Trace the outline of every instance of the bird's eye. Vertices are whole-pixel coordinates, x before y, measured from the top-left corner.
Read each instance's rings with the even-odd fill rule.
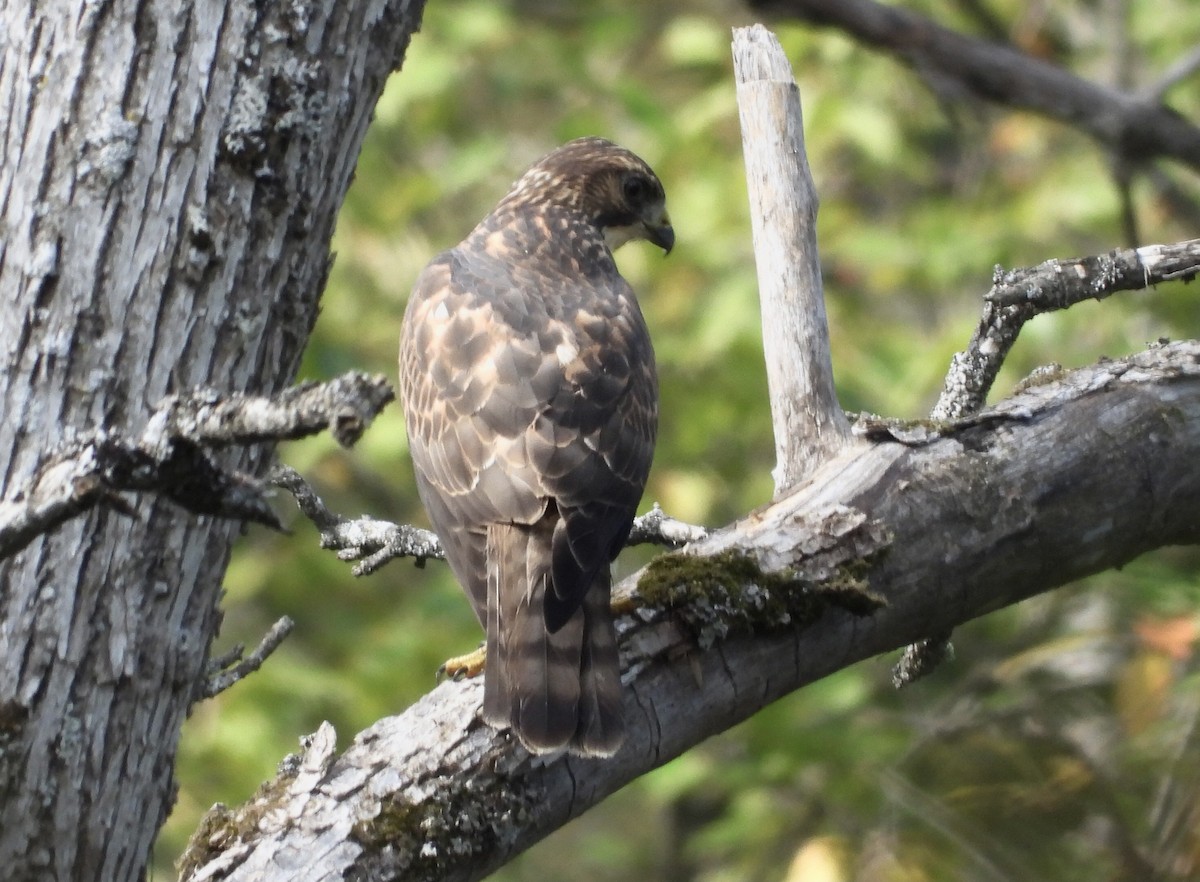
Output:
[[[648,197],[649,191],[649,185],[647,181],[643,176],[634,174],[626,177],[623,183],[623,194],[628,203],[635,205],[641,204]]]

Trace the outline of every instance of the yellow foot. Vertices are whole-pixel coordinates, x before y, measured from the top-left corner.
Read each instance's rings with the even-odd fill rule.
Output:
[[[455,681],[478,676],[484,671],[486,660],[486,644],[481,644],[477,649],[470,653],[450,658],[439,667],[437,674],[439,680],[447,677]]]

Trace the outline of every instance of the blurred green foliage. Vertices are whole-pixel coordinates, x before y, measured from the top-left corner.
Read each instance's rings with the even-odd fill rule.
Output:
[[[888,658],[860,665],[800,691],[631,786],[495,875],[498,880],[986,880],[1193,878],[1200,876],[1200,745],[1195,733],[1200,684],[1194,650],[1200,555],[1177,549],[987,617],[959,630],[956,660],[903,694],[890,690]],[[741,5],[721,0],[551,2],[547,0],[431,0],[422,31],[383,96],[333,243],[338,257],[302,373],[320,379],[355,368],[394,374],[396,339],[409,286],[426,260],[464,236],[529,162],[569,137],[601,133],[641,153],[665,181],[679,245],[669,259],[634,244],[618,260],[641,297],[656,343],[662,377],[661,441],[646,497],[683,519],[720,525],[770,498],[773,457],[729,41],[731,27],[755,20]],[[775,21],[802,90],[809,156],[822,201],[819,225],[838,384],[845,408],[916,418],[931,407],[950,356],[969,335],[993,268],[1100,252],[1124,244],[1119,199],[1104,151],[1067,127],[1024,114],[943,101],[914,73],[838,34]],[[222,648],[255,641],[277,616],[292,615],[298,627],[262,671],[196,710],[181,738],[179,802],[159,842],[154,878],[165,878],[200,814],[215,801],[242,802],[304,734],[331,719],[343,739],[424,693],[444,657],[474,647],[479,630],[445,567],[396,563],[361,581],[316,543],[313,527],[292,515],[293,536],[250,531],[228,571]],[[1143,86],[1200,42],[1200,8],[1190,1],[1053,4],[990,0],[990,13],[1016,44],[1088,77],[1111,82],[1121,69]],[[997,385],[998,396],[1038,363],[1077,365],[1139,349],[1150,339],[1200,335],[1194,292],[1176,284],[1037,319],[1026,329]],[[324,436],[286,446],[282,453],[339,512],[425,523],[413,486],[400,413],[394,406],[349,453]],[[1158,188],[1139,178],[1132,195],[1144,243],[1197,235]],[[969,33],[983,32],[982,3],[905,3]],[[1195,75],[1167,95],[1179,112],[1200,120]],[[1194,201],[1200,194],[1196,175],[1169,166],[1158,171]],[[628,572],[649,552],[623,557]]]

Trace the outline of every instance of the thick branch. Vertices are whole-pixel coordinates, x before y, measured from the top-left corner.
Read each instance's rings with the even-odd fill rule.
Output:
[[[249,805],[212,816],[189,851],[182,878],[301,882],[329,878],[475,880],[623,785],[788,692],[852,663],[948,630],[972,618],[1134,558],[1156,546],[1200,541],[1194,502],[1200,495],[1200,343],[1186,341],[1071,373],[1026,391],[966,424],[914,441],[860,442],[826,465],[795,493],[683,552],[666,555],[621,585],[639,607],[619,624],[630,733],[625,748],[610,760],[532,759],[503,733],[497,735],[479,720],[481,682],[444,683],[403,714],[378,722],[338,757],[327,726]],[[887,603],[871,612],[873,596]]]
[[[850,442],[850,428],[836,398],[815,228],[818,200],[805,154],[800,98],[788,61],[776,37],[760,25],[734,30],[734,60],[761,306],[765,356],[776,449],[775,485],[777,498],[806,477],[823,461],[836,455]]]
[[[226,397],[207,389],[168,398],[155,410],[138,439],[102,430],[66,444],[49,456],[31,479],[0,502],[0,559],[10,556],[37,537],[98,504],[108,504],[126,513],[131,511],[118,494],[128,491],[157,492],[193,513],[245,520],[281,528],[263,494],[263,486],[252,476],[220,466],[208,449],[296,438],[329,428],[342,444],[352,444],[378,412],[395,396],[385,377],[350,373],[327,383],[306,383],[271,396],[234,395]]]
[[[1200,129],[1161,102],[1159,92],[1126,92],[1087,81],[1049,63],[1002,44],[971,38],[939,25],[912,11],[867,0],[751,0],[752,7],[842,29],[862,42],[892,54],[918,72],[941,94],[968,96],[1042,114],[1082,129],[1127,163],[1168,156],[1200,170]]]

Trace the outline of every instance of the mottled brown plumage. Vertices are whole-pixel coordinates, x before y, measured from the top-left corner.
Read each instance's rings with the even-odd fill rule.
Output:
[[[493,726],[510,726],[528,749],[609,756],[623,741],[620,676],[610,601],[610,563],[624,544],[650,468],[657,423],[657,383],[651,342],[634,293],[618,272],[611,251],[632,238],[646,238],[669,252],[675,238],[665,211],[662,185],[647,165],[633,154],[601,138],[584,138],[569,143],[536,162],[460,245],[436,257],[418,278],[406,312],[401,341],[401,392],[419,492],[458,580],[464,586],[487,636],[484,717]]]

